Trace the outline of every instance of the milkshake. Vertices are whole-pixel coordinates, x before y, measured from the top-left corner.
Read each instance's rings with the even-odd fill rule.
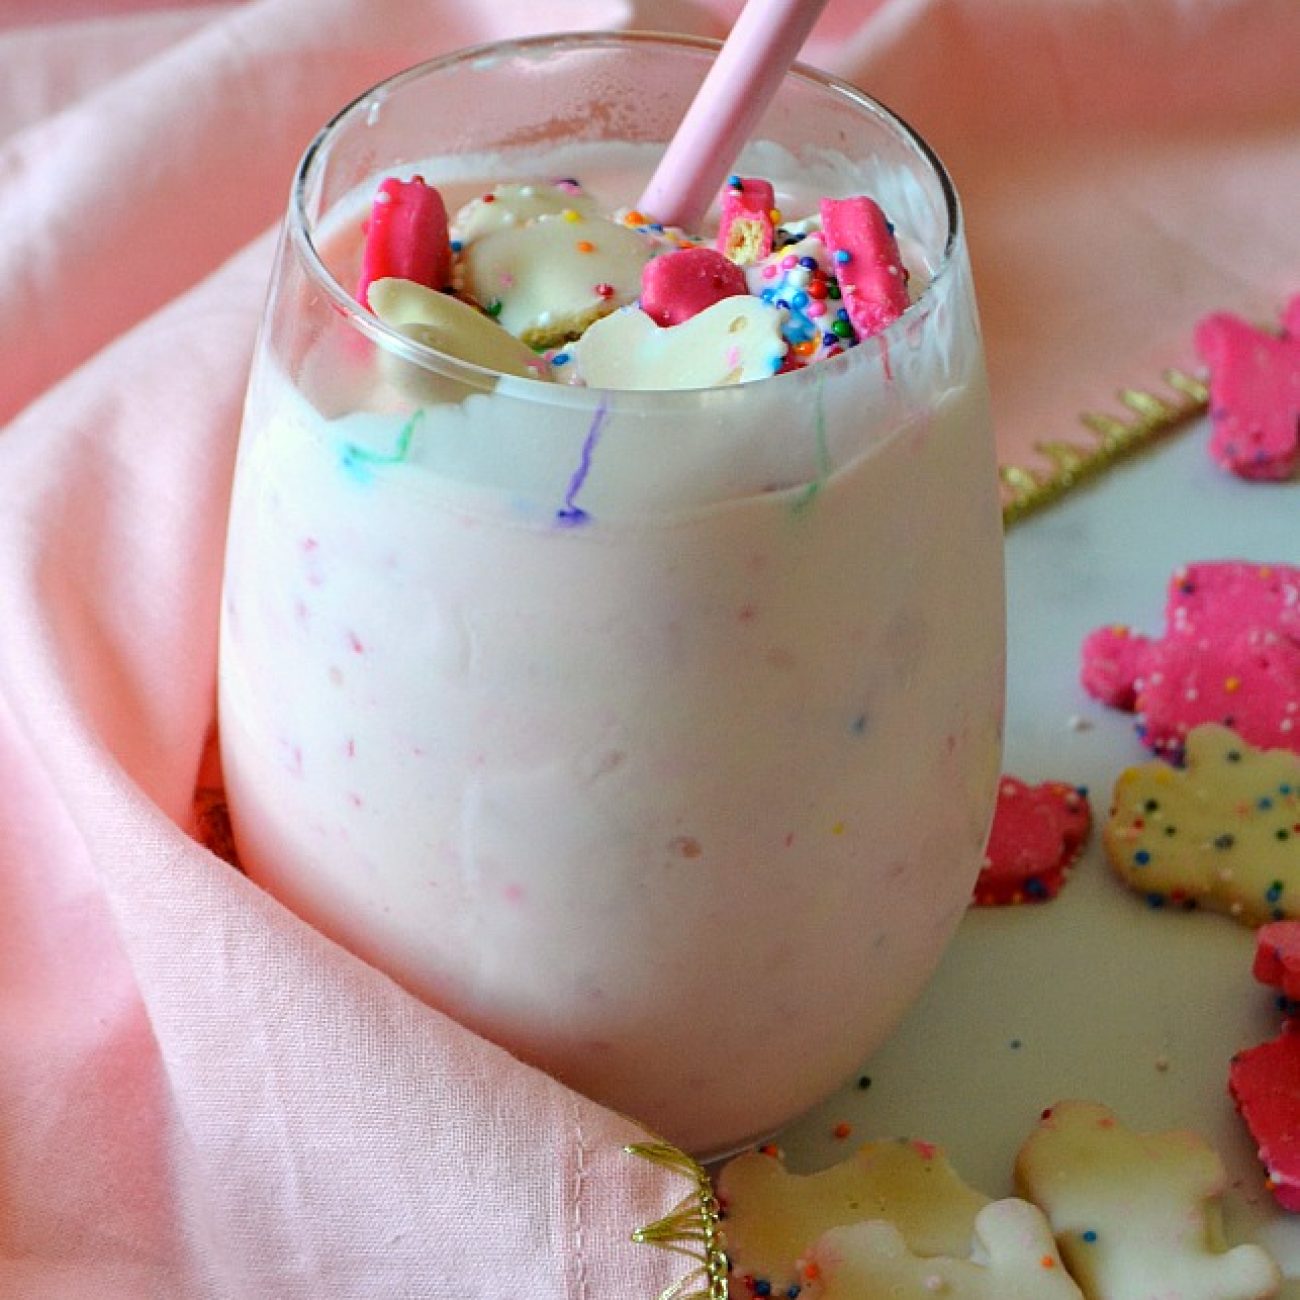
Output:
[[[954,200],[938,165],[903,127],[857,94],[796,73],[736,171],[771,178],[784,210],[815,211],[816,195],[874,193],[897,223],[923,288],[899,319],[860,344],[768,378],[667,391],[558,381],[566,345],[537,349],[548,373],[507,373],[426,349],[354,300],[365,200],[384,176],[419,174],[460,204],[497,187],[571,178],[601,214],[627,209],[708,61],[708,46],[640,38],[593,37],[522,43],[417,69],[346,109],[311,150],[299,179],[246,409],[229,534],[220,662],[221,754],[239,851],[250,874],[309,922],[470,1028],[696,1153],[716,1154],[776,1130],[855,1071],[924,987],[966,905],[978,867],[998,773],[1003,654],[1000,532],[981,350]],[[493,105],[439,142],[422,110],[451,92]]]

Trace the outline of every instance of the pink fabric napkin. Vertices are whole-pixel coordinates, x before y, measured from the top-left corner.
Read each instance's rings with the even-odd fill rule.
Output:
[[[419,56],[505,35],[582,26],[673,28],[720,34],[737,4],[562,0],[527,6],[396,0],[258,0],[0,32],[0,846],[0,1295],[55,1297],[654,1297],[686,1276],[692,1261],[629,1239],[692,1190],[688,1179],[623,1153],[643,1132],[474,1037],[297,921],[189,836],[210,731],[222,537],[242,394],[278,222],[295,160],[319,124],[350,96]],[[1300,281],[1300,40],[1293,0],[1073,0],[889,0],[830,6],[808,53],[904,112],[944,154],[966,199],[1004,460],[1025,459],[1035,437],[1060,435],[1119,386],[1153,381],[1166,361],[1191,365],[1190,321],[1219,306],[1265,318]]]

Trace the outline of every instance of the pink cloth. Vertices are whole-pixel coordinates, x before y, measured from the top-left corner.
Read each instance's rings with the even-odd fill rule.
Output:
[[[344,100],[419,55],[526,30],[632,25],[719,32],[734,2],[559,0],[528,6],[424,0],[267,0],[76,21],[0,32],[0,565],[0,1295],[43,1297],[625,1297],[650,1300],[685,1275],[690,1262],[628,1238],[690,1190],[683,1178],[623,1154],[641,1131],[477,1040],[299,922],[186,835],[211,725],[222,535],[242,392],[278,220],[295,160],[318,125]],[[1190,322],[1213,307],[1266,318],[1300,281],[1300,39],[1293,0],[1074,0],[891,0],[831,5],[810,47],[811,58],[862,83],[908,116],[944,153],[966,198],[1004,459],[1024,459],[1033,437],[1069,435],[1078,410],[1105,404],[1113,388],[1153,381],[1165,360],[1191,365]]]

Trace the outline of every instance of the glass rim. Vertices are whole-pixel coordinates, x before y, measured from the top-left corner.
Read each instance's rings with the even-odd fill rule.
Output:
[[[620,403],[698,401],[701,395],[747,389],[759,382],[809,383],[808,374],[855,356],[855,347],[828,361],[743,384],[718,387],[655,390],[606,388],[565,384],[543,379],[510,375],[468,361],[419,342],[377,318],[329,271],[316,245],[306,207],[307,190],[319,159],[339,130],[354,116],[369,109],[372,98],[447,69],[517,54],[645,45],[717,55],[723,43],[712,38],[664,32],[570,31],[487,42],[461,48],[412,65],[368,87],[332,115],[317,132],[304,151],[293,176],[286,228],[308,274],[350,325],[377,346],[439,376],[485,392],[507,389],[513,395],[560,405],[592,406],[616,400]],[[803,62],[795,62],[783,78],[810,84],[883,121],[915,150],[938,182],[946,221],[946,235],[938,262],[920,295],[905,312],[873,337],[886,342],[913,323],[913,310],[923,304],[950,274],[964,231],[960,200],[946,167],[922,135],[895,111],[846,80]]]

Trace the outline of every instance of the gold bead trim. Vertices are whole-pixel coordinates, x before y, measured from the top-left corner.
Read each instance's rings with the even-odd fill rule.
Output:
[[[654,1142],[626,1146],[624,1152],[681,1174],[694,1184],[693,1190],[666,1216],[632,1233],[632,1241],[679,1253],[696,1262],[696,1267],[660,1294],[659,1300],[728,1300],[728,1266],[718,1204],[707,1171],[691,1157],[667,1143]]]
[[[999,472],[1003,493],[1003,522],[1006,527],[1062,497],[1067,492],[1207,410],[1208,387],[1201,379],[1177,369],[1168,369],[1162,376],[1172,395],[1160,396],[1137,389],[1121,389],[1118,399],[1134,414],[1126,419],[1104,414],[1084,413],[1079,419],[1094,436],[1091,445],[1051,440],[1034,443],[1034,450],[1050,464],[1044,471],[1018,466],[1001,466]]]

